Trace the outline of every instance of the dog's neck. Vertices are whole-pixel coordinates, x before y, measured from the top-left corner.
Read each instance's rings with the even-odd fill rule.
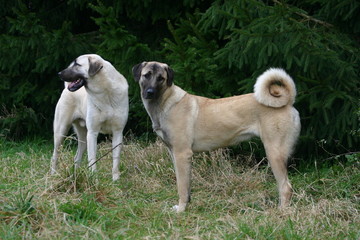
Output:
[[[107,102],[106,104],[116,107],[118,102],[122,102],[118,98],[123,98],[124,94],[127,94],[128,85],[125,78],[121,74],[116,71],[104,71],[109,68],[113,68],[113,66],[109,64],[104,63],[104,66],[102,70],[94,76],[91,82],[87,83],[86,88],[90,102],[93,99],[97,99],[92,102]],[[110,72],[111,74],[107,74]],[[103,80],[106,79],[106,81]],[[100,83],[101,80],[101,85]]]
[[[142,98],[145,108],[147,111],[152,121],[152,126],[154,131],[160,130],[161,128],[161,124],[160,120],[165,118],[163,117],[166,116],[173,106],[180,102],[183,97],[188,93],[176,85],[172,85],[171,87],[167,88],[163,94],[157,99],[146,99]]]

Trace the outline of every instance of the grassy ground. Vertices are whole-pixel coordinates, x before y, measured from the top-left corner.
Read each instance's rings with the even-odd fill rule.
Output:
[[[55,176],[49,176],[49,171],[52,143],[43,141],[12,143],[0,139],[0,239],[292,239],[360,239],[360,170],[359,159],[354,158],[346,164],[337,163],[327,167],[296,168],[290,166],[290,178],[295,191],[291,207],[280,211],[277,207],[278,195],[273,176],[265,161],[256,165],[250,157],[234,156],[227,150],[219,150],[211,153],[195,155],[193,164],[192,201],[185,213],[177,214],[170,209],[177,203],[176,183],[174,171],[166,150],[162,144],[156,143],[145,145],[129,140],[123,148],[121,167],[122,175],[120,181],[111,182],[111,154],[104,157],[98,164],[98,172],[92,175],[85,167],[74,172],[72,165],[74,150],[67,139],[59,164],[60,173]],[[110,148],[110,144],[106,142],[99,145],[99,155],[106,153]]]

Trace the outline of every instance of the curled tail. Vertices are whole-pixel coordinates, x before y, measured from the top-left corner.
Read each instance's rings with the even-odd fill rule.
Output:
[[[270,68],[257,78],[257,80],[254,86],[254,94],[257,101],[262,104],[268,106],[277,108],[282,107],[286,105],[293,105],[295,101],[296,92],[296,88],[293,80],[283,69],[277,68]]]

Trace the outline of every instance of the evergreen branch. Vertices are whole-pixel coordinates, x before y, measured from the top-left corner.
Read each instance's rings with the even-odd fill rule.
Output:
[[[80,37],[85,36],[83,37],[91,36],[95,36],[99,35],[99,31],[97,30],[93,31],[92,31],[81,33],[76,34],[73,36],[82,36]]]
[[[303,17],[309,21],[311,21],[324,26],[328,28],[330,28],[334,27],[333,25],[329,23],[315,18],[300,12],[296,12],[296,10],[294,13],[302,17]],[[283,6],[287,8],[288,10],[289,8],[289,7],[282,3],[277,0],[273,0],[273,2]]]
[[[355,151],[357,152],[348,152],[340,154],[336,154],[333,156],[323,159],[324,160],[336,159],[337,158],[342,156],[351,155],[360,154],[360,151]]]
[[[314,22],[322,25],[328,28],[330,28],[334,27],[333,25],[324,21],[314,18],[303,13],[295,12],[296,14],[301,16],[305,18],[309,21],[313,21]]]

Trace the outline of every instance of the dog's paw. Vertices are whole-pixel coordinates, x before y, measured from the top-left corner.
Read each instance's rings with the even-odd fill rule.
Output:
[[[58,173],[54,168],[51,168],[50,171],[50,175],[54,175]]]
[[[174,205],[171,209],[172,211],[177,212],[177,210],[179,206],[178,205]]]
[[[114,173],[112,177],[113,181],[116,181],[120,179],[120,173],[116,173],[115,175]]]
[[[175,213],[180,213],[185,211],[185,207],[179,206],[180,205],[175,205],[172,207],[172,211],[177,212]]]

